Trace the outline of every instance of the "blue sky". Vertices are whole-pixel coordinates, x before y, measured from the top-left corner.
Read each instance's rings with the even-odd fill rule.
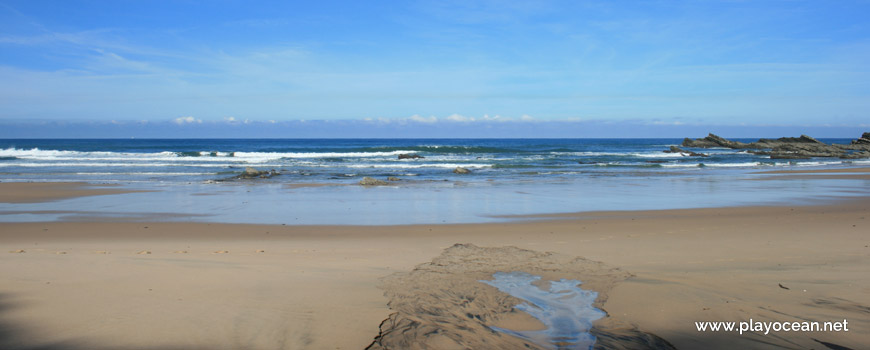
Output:
[[[344,128],[401,130],[409,124],[441,130],[476,129],[510,129],[513,137],[531,129],[544,136],[548,130],[611,124],[614,134],[644,135],[668,125],[705,129],[744,127],[748,136],[754,130],[802,129],[848,137],[870,127],[870,20],[870,1],[380,1],[264,2],[232,1],[0,1],[0,121],[9,133],[39,133],[40,125],[141,129],[158,125],[169,134],[250,125],[300,125],[302,120]]]

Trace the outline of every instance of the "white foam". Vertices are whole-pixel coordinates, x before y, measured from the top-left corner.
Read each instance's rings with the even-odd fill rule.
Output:
[[[559,155],[580,156],[623,156],[627,154],[623,153],[602,152],[550,152],[550,154],[555,155]]]
[[[98,175],[102,176],[115,175],[132,175],[155,176],[185,176],[208,175],[215,175],[218,173],[208,172],[144,172],[78,172],[74,175]]]
[[[669,153],[658,151],[652,152],[636,152],[628,153],[606,152],[550,152],[551,155],[585,156],[589,157],[600,156],[625,157],[655,158],[681,158],[687,156],[680,153]]]
[[[659,153],[630,153],[625,155],[630,156],[645,158],[682,158],[688,156],[681,153],[666,153],[663,152]]]
[[[116,163],[112,162],[98,163],[81,163],[77,162],[69,163],[30,163],[8,162],[2,162],[0,167],[195,167],[218,168],[225,168],[240,165],[226,163],[216,164],[212,163],[208,164],[182,163]],[[281,167],[281,164],[258,164],[259,167]]]
[[[700,163],[675,163],[677,164],[669,163],[661,163],[660,166],[667,168],[696,168],[700,166]]]
[[[842,161],[820,161],[802,162],[798,161],[790,165],[801,167],[818,166],[822,166],[833,165],[842,164]]]
[[[757,167],[762,165],[761,163],[757,162],[745,162],[743,163],[704,163],[705,168],[706,167],[716,167],[725,168],[746,167]]]
[[[751,167],[770,166],[770,164],[765,164],[757,162],[745,162],[741,163],[680,163],[675,164],[667,163],[659,164],[663,167],[670,168],[690,168],[699,167],[703,164],[704,167],[719,168],[742,168]]]
[[[392,157],[407,153],[413,153],[412,151],[402,150],[387,152],[291,152],[287,153],[265,152],[235,152],[235,158],[243,159],[249,162],[263,162],[271,160],[288,159],[333,158],[361,158],[384,157]]]
[[[408,169],[431,168],[455,168],[459,167],[468,168],[488,168],[492,166],[488,164],[468,164],[446,163],[431,163],[409,164],[375,164],[369,163],[367,164],[354,164],[344,165],[341,167],[352,168],[383,168]],[[316,165],[322,167],[335,167],[331,165]]]
[[[412,153],[412,151],[401,150],[388,152],[231,152],[217,152],[215,156],[211,156],[212,151],[199,151],[200,157],[179,155],[175,152],[167,151],[152,153],[104,152],[89,152],[54,150],[42,150],[35,148],[29,150],[9,148],[4,150],[0,150],[0,157],[14,157],[24,160],[90,160],[94,161],[105,160],[132,161],[136,160],[198,162],[216,162],[261,163],[283,159],[332,158],[356,158],[393,157],[405,153]]]

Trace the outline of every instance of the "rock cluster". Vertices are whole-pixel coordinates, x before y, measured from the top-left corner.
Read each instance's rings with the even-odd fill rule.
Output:
[[[744,149],[751,153],[759,155],[767,155],[774,159],[806,159],[814,157],[833,157],[847,159],[870,158],[870,133],[864,132],[861,138],[854,140],[849,144],[826,144],[806,135],[798,137],[785,137],[777,139],[760,139],[756,142],[746,143],[728,140],[711,133],[707,137],[693,140],[688,138],[684,139],[682,146],[700,148],[717,148]]]
[[[853,146],[854,145],[866,145],[870,144],[870,132],[866,132],[862,134],[861,138],[852,141]]]
[[[676,146],[670,146],[670,149],[662,152],[667,153],[678,153],[684,156],[699,157],[709,157],[709,155],[701,153],[698,153],[682,149]]]
[[[262,179],[269,178],[276,175],[281,175],[277,171],[273,169],[270,171],[261,171],[255,168],[251,167],[247,167],[241,174],[236,177],[242,179],[253,179],[260,178]]]
[[[426,158],[417,154],[399,154],[398,157],[399,160],[406,159],[417,159]]]
[[[458,174],[470,174],[471,172],[471,170],[462,167],[458,167],[453,170],[453,173]]]
[[[365,186],[375,186],[388,185],[389,183],[385,181],[369,177],[363,177],[363,178],[359,183],[360,185]]]

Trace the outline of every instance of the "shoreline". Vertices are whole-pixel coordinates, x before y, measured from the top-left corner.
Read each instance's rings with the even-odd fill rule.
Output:
[[[274,183],[267,180],[239,181],[225,184],[203,183],[134,183],[106,185],[64,182],[0,182],[0,220],[7,222],[109,221],[144,222],[154,221],[305,225],[385,225],[494,223],[556,216],[571,217],[579,213],[688,209],[800,204],[804,205],[832,200],[847,200],[870,196],[866,182],[870,177],[870,167],[844,169],[803,169],[786,173],[763,173],[740,171],[725,171],[712,175],[703,172],[662,177],[639,176],[625,179],[599,176],[550,181],[511,180],[473,183],[441,181],[423,184],[402,181],[388,186],[364,186],[356,184],[296,183]]]
[[[410,271],[458,242],[487,247],[515,247],[599,261],[635,275],[614,285],[602,307],[615,320],[661,337],[678,348],[757,348],[763,345],[817,347],[814,339],[855,348],[870,341],[870,336],[859,330],[870,328],[865,309],[870,305],[870,242],[866,236],[869,198],[862,198],[825,205],[712,208],[567,214],[551,219],[500,223],[375,226],[312,226],[158,222],[56,222],[0,223],[0,271],[4,309],[0,321],[23,336],[3,339],[11,349],[67,343],[72,348],[160,347],[211,348],[265,347],[358,349],[367,346],[378,333],[378,325],[391,313],[378,281],[394,273]],[[744,321],[750,318],[781,321],[847,318],[857,333],[797,333],[766,336],[757,334],[697,333],[691,321]],[[40,344],[28,343],[26,339],[42,339]]]
[[[812,174],[835,173],[870,173],[870,167],[850,167],[846,168],[818,169],[810,169],[788,170],[775,170],[758,172],[754,172],[754,174]]]
[[[123,186],[116,184],[95,184],[84,182],[0,182],[0,203],[38,203],[51,202],[66,199],[78,198],[92,196],[98,196],[118,194],[150,192],[151,191],[124,189],[119,187]]]

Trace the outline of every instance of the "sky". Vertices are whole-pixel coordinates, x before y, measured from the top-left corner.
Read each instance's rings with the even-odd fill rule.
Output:
[[[483,136],[536,137],[672,137],[727,129],[733,137],[772,136],[781,132],[814,133],[823,137],[856,137],[870,128],[870,27],[868,1],[546,1],[130,1],[10,1],[0,0],[0,137],[115,136],[119,137],[256,136],[417,137]]]

